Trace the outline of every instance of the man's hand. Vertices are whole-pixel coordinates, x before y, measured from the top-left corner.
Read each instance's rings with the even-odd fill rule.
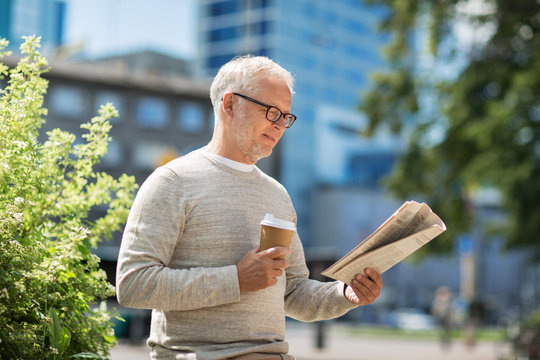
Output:
[[[346,286],[344,295],[351,303],[358,305],[364,305],[371,304],[380,294],[383,283],[379,274],[373,268],[367,268],[365,271],[365,275],[358,273],[352,281],[352,286]]]
[[[289,266],[288,261],[274,258],[288,255],[291,251],[289,247],[274,247],[257,253],[258,248],[252,249],[236,264],[239,282],[240,291],[254,291],[263,289],[271,286],[277,284],[277,278],[283,274],[283,270]]]

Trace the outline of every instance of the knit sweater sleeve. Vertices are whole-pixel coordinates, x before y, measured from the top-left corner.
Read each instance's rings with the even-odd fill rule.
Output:
[[[241,301],[237,274],[235,265],[216,267],[199,267],[188,269],[176,269],[169,266],[174,250],[182,239],[185,218],[184,203],[181,182],[177,174],[166,168],[158,168],[142,185],[131,208],[125,228],[120,249],[116,275],[117,297],[120,304],[128,307],[167,310],[192,310]]]

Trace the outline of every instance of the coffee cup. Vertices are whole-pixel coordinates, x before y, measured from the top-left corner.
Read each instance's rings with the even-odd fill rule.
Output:
[[[280,246],[289,247],[293,236],[296,229],[294,223],[281,219],[276,218],[271,214],[266,214],[261,223],[261,231],[259,252],[273,247]],[[285,259],[285,256],[275,257],[278,259]]]

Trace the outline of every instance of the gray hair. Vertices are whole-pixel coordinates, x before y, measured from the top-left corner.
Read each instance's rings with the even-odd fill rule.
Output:
[[[219,111],[224,94],[228,92],[237,92],[249,95],[255,90],[255,81],[260,74],[266,74],[275,76],[285,81],[292,95],[294,93],[293,89],[294,79],[292,75],[286,70],[275,62],[266,57],[262,56],[245,55],[233,59],[221,67],[214,79],[211,85],[210,92],[210,96],[214,111],[216,121],[219,120]]]

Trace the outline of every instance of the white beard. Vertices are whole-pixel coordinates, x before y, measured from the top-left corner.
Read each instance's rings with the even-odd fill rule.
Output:
[[[246,125],[251,121],[255,121],[248,118],[245,113],[244,109],[239,109],[238,113],[238,117],[234,126],[233,132],[234,139],[238,147],[243,155],[247,157],[254,162],[256,162],[263,158],[269,156],[272,152],[272,148],[268,154],[263,147],[263,145],[258,142],[250,143],[249,138],[248,128]]]

